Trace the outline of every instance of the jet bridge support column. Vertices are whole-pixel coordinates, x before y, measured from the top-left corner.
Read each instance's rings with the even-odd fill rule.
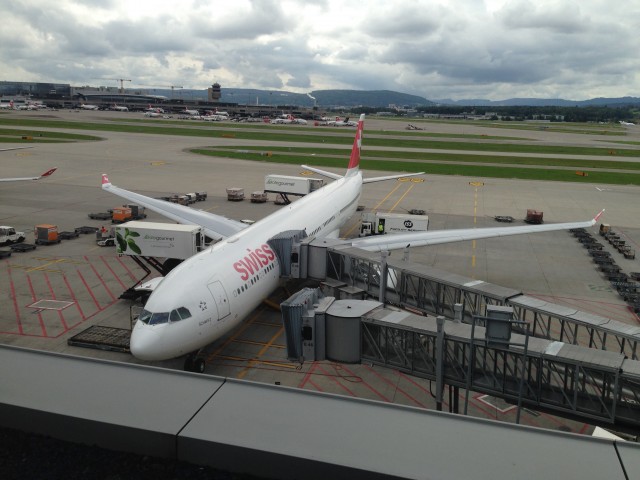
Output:
[[[387,259],[389,255],[389,251],[381,251],[380,275],[379,288],[379,297],[378,301],[384,305],[385,303],[385,296],[387,285],[387,278],[388,272]]]

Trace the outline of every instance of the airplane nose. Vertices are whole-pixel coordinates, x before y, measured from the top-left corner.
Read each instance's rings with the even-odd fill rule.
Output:
[[[163,330],[157,326],[152,328],[143,324],[142,325],[136,324],[132,332],[130,340],[130,350],[133,356],[139,359],[150,361],[164,359],[159,357],[161,357],[163,352],[162,346],[160,344],[160,330]]]

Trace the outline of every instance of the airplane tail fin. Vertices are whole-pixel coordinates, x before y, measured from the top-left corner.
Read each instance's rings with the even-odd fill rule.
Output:
[[[107,174],[102,174],[102,188],[109,188],[111,185],[111,183],[108,178]]]
[[[41,174],[40,178],[48,177],[49,176],[53,174],[57,169],[58,168],[53,168],[47,171],[42,174]]]
[[[361,114],[359,119],[349,162],[347,172],[347,176],[352,175],[358,172],[359,170],[360,157],[362,141],[362,135],[364,126],[364,122],[365,114]]]

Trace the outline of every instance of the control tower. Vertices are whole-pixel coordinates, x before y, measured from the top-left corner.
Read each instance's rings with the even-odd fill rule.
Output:
[[[209,88],[208,89],[208,100],[212,102],[218,102],[221,97],[221,88],[220,84],[216,82]]]

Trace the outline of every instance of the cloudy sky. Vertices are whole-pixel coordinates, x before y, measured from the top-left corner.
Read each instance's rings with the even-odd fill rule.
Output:
[[[1,0],[0,5],[0,80],[70,83],[74,86],[91,85],[119,86],[118,78],[132,79],[125,86],[180,86],[203,89],[218,81],[224,87],[288,90],[302,93],[322,89],[393,90],[434,99],[484,98],[494,100],[516,97],[559,98],[580,100],[597,97],[640,96],[640,0],[317,0],[293,1],[281,0]]]

